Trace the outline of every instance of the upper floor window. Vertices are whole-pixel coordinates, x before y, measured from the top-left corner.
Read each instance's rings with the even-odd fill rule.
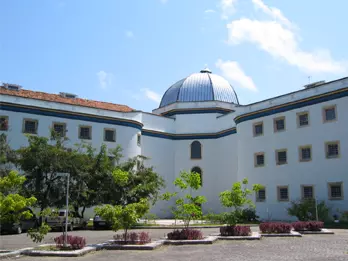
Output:
[[[141,133],[137,134],[137,145],[140,146],[141,144],[141,134],[139,134]]]
[[[24,119],[24,123],[23,130],[24,133],[33,134],[37,134],[38,122],[37,120],[29,119]]]
[[[202,176],[202,172],[201,168],[197,167],[193,167],[195,168],[192,168],[191,172],[194,172],[199,174],[200,175],[201,187],[203,184]]]
[[[255,123],[253,126],[253,132],[254,136],[258,136],[263,135],[263,122],[257,122],[259,123]]]
[[[339,141],[334,141],[332,142],[328,142],[324,145],[326,145],[326,158],[338,158],[340,155],[340,150]]]
[[[304,127],[309,125],[309,113],[307,112],[302,112],[297,114],[297,123],[298,127]]]
[[[285,129],[285,117],[278,117],[280,118],[275,118],[274,121],[274,132],[278,132],[286,130]]]
[[[202,157],[202,146],[200,142],[199,141],[195,141],[191,143],[191,159],[201,159]]]
[[[307,146],[301,146],[299,149],[299,153],[300,161],[303,162],[307,161],[311,161],[311,157],[312,153],[311,150],[311,146],[309,145]]]
[[[285,149],[281,149],[283,150],[277,150],[276,153],[276,161],[277,165],[287,164],[287,150]]]
[[[66,133],[66,124],[64,123],[54,123],[53,125],[53,129],[55,133],[57,133],[60,137],[64,137]]]
[[[254,156],[254,163],[255,167],[261,167],[265,165],[265,156],[263,152],[258,152],[260,153],[255,153]]]
[[[116,133],[115,129],[104,129],[104,141],[111,142],[115,142],[116,140]]]
[[[80,126],[79,131],[79,138],[81,139],[85,139],[89,140],[92,139],[92,127],[90,126]]]
[[[301,186],[302,194],[302,198],[305,199],[310,199],[314,198],[314,189],[312,185],[303,185]]]
[[[7,131],[8,129],[8,116],[0,116],[0,131]]]
[[[323,118],[324,122],[328,122],[335,121],[337,118],[336,106],[334,105],[335,106],[325,107],[323,110]]]

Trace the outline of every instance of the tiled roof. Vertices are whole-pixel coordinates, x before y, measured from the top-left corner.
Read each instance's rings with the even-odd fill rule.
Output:
[[[17,96],[20,97],[33,99],[61,103],[74,105],[93,108],[100,109],[115,111],[120,112],[130,112],[135,110],[125,105],[116,104],[105,102],[90,100],[79,98],[69,98],[63,97],[57,94],[53,94],[22,89],[18,90],[11,90],[1,87],[0,88],[0,94],[3,95]]]

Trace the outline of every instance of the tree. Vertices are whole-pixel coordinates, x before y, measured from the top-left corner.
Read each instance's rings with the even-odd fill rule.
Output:
[[[112,224],[112,228],[115,232],[123,228],[125,232],[124,235],[124,241],[127,242],[127,234],[129,229],[143,216],[148,212],[149,208],[149,203],[147,199],[142,198],[137,202],[127,204],[127,202],[122,202],[125,204],[119,205],[111,205],[109,204],[104,206],[98,207],[95,210],[96,214],[100,216],[104,219]],[[118,168],[117,168],[112,172],[113,182],[116,184],[126,187],[129,182],[129,173]]]
[[[36,203],[36,197],[25,197],[19,194],[21,187],[25,180],[25,177],[21,176],[15,171],[10,171],[8,175],[4,177],[0,177],[0,223],[12,223],[17,222],[21,219],[26,219],[31,218],[32,214],[28,211],[20,211],[26,208],[32,206]]]
[[[252,201],[249,197],[253,192],[257,192],[262,186],[258,184],[254,184],[251,190],[247,188],[248,183],[248,179],[243,179],[242,182],[237,182],[233,184],[231,190],[227,190],[220,193],[219,197],[222,205],[227,208],[233,208],[230,212],[223,213],[223,219],[227,224],[232,226],[238,223],[242,216],[242,209],[246,206],[252,208],[256,208]]]
[[[193,196],[191,193],[192,190],[196,191],[201,188],[201,178],[199,173],[182,171],[179,176],[175,180],[173,184],[183,192],[187,192],[182,196],[178,196],[178,192],[171,193],[167,192],[162,195],[162,199],[169,201],[171,198],[175,198],[175,207],[171,210],[176,219],[180,219],[183,220],[185,229],[189,229],[189,225],[192,220],[196,220],[202,218],[202,212],[201,205],[206,202],[206,198],[203,196]]]
[[[16,158],[16,154],[14,150],[11,149],[7,141],[7,137],[5,133],[3,133],[1,134],[0,135],[0,177],[2,177],[7,176],[12,169],[13,167],[13,162],[14,164]]]
[[[291,205],[287,210],[287,211],[290,216],[294,216],[298,218],[298,220],[303,221],[307,221],[316,220],[316,211],[318,211],[318,216],[319,220],[326,221],[330,220],[329,219],[329,209],[326,205],[324,201],[322,201],[317,204],[317,209],[315,205],[317,202],[313,199],[303,199],[295,201],[291,201]]]
[[[68,155],[68,151],[64,147],[65,138],[62,138],[52,135],[50,139],[43,137],[29,135],[28,138],[29,146],[21,149],[17,150],[18,156],[17,164],[24,173],[26,180],[24,183],[24,190],[27,195],[34,195],[37,199],[37,203],[41,210],[41,211],[48,207],[61,204],[64,193],[63,184],[63,177],[58,174],[61,172],[66,172],[66,163]]]

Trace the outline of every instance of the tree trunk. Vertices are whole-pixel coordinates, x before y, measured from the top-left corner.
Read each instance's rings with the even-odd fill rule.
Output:
[[[124,236],[124,241],[126,245],[127,242],[127,236],[128,228],[125,228],[124,231],[125,231]]]
[[[83,208],[81,212],[81,218],[84,218],[84,214],[86,207],[84,205]]]

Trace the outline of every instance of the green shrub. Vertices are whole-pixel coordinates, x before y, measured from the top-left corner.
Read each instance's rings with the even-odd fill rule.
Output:
[[[307,221],[316,220],[316,210],[315,203],[316,203],[314,199],[303,199],[301,200],[293,201],[292,200],[291,205],[287,210],[287,211],[290,216],[294,216],[298,218],[298,220],[303,221]],[[317,203],[318,219],[322,221],[326,221],[329,220],[329,209],[326,205],[324,201],[320,201],[322,202]]]

